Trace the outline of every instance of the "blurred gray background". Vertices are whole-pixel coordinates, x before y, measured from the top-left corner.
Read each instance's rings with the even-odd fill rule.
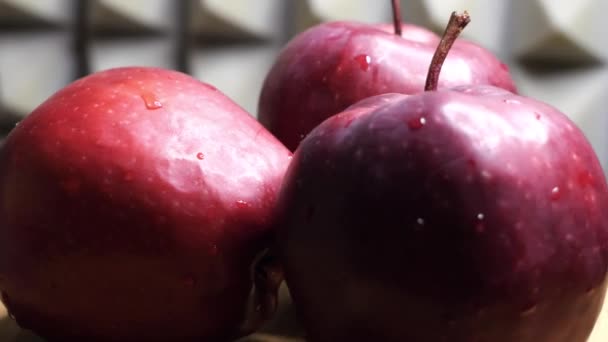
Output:
[[[372,22],[391,21],[390,2],[385,0],[81,0],[0,0],[0,134],[5,134],[22,118],[54,92],[76,78],[101,69],[127,65],[151,65],[181,70],[218,87],[251,113],[256,115],[257,99],[264,76],[281,46],[295,34],[321,21],[344,19]],[[605,168],[608,164],[608,151],[606,147],[608,72],[604,64],[608,59],[608,36],[603,33],[608,0],[401,0],[404,20],[441,32],[452,10],[469,10],[473,20],[463,35],[485,46],[509,64],[522,93],[550,103],[569,115],[585,132],[600,156]]]
[[[198,0],[0,0],[0,133],[5,134],[23,117],[55,91],[76,78],[101,69],[127,65],[151,65],[181,70],[216,86],[254,115],[262,81],[280,47],[295,34],[321,21],[345,19],[373,22],[390,21],[390,2],[386,0]],[[402,0],[403,17],[406,21],[426,26],[441,33],[452,10],[469,10],[473,20],[463,35],[485,46],[509,64],[522,93],[550,103],[569,115],[585,132],[600,156],[605,168],[608,164],[608,151],[606,145],[608,74],[604,64],[608,59],[608,36],[604,32],[608,0]]]
[[[282,45],[299,32],[321,21],[344,19],[372,22],[390,22],[391,6],[388,0],[83,0],[0,0],[0,138],[5,135],[28,113],[53,93],[78,77],[106,68],[130,65],[159,66],[183,71],[219,88],[252,114],[256,116],[257,100],[263,79]],[[464,36],[483,45],[494,52],[510,66],[521,93],[548,102],[570,116],[584,131],[596,150],[606,170],[608,166],[608,151],[606,138],[608,94],[608,35],[604,33],[608,0],[402,0],[403,18],[408,22],[420,24],[439,32],[443,29],[452,10],[468,10],[473,20],[465,31]],[[0,316],[7,314],[0,307]]]

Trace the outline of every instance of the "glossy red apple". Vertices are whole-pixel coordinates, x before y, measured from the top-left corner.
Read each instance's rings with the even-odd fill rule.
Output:
[[[260,277],[252,294],[252,261],[266,246],[277,191],[290,158],[290,152],[251,116],[215,88],[181,73],[153,68],[120,68],[97,73],[79,80],[58,92],[37,108],[12,131],[0,153],[0,288],[3,302],[20,325],[55,341],[223,341],[250,332],[273,310],[277,279]]]
[[[358,101],[374,95],[392,92],[408,94],[423,92],[427,69],[439,40],[438,36],[423,28],[412,25],[402,25],[402,35],[395,35],[387,24],[373,25],[343,21],[324,23],[311,28],[293,38],[280,53],[265,79],[259,100],[258,111],[258,120],[292,151],[311,130],[325,119]],[[485,49],[471,42],[459,41],[455,45],[445,63],[439,84],[440,88],[469,84],[489,84],[512,91],[516,90],[506,65]]]
[[[603,301],[608,265],[608,187],[598,159],[582,132],[565,115],[549,105],[488,85],[472,85],[436,90],[440,60],[449,44],[442,43],[429,75],[428,91],[417,95],[387,94],[366,99],[318,125],[300,144],[289,167],[279,196],[278,249],[284,265],[285,277],[309,341],[460,342],[585,342],[593,328]],[[454,35],[458,30],[451,29],[446,33]]]

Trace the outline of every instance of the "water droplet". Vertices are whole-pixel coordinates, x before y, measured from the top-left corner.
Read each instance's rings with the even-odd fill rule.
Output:
[[[159,109],[163,107],[162,103],[158,100],[154,94],[148,92],[143,94],[142,93],[141,97],[144,101],[147,109],[152,110],[154,110]]]
[[[485,217],[486,216],[482,213],[478,213],[476,216],[477,222],[475,225],[475,231],[480,234],[484,232],[486,229],[485,225],[483,221]]]
[[[593,181],[594,181],[592,174],[588,171],[581,171],[577,176],[577,180],[580,186],[586,186],[593,185]]]
[[[561,197],[561,191],[559,187],[557,186],[555,186],[551,191],[551,200],[556,201],[560,199]]]
[[[183,282],[184,286],[189,287],[194,287],[196,284],[196,279],[192,276],[186,276],[183,278]]]
[[[72,195],[76,194],[80,191],[81,185],[81,184],[80,180],[76,179],[72,179],[61,182],[61,184],[63,188],[68,194],[72,194]]]
[[[218,249],[217,245],[213,244],[210,249],[210,253],[213,257],[214,256],[218,254]]]
[[[124,181],[130,182],[131,181],[134,179],[134,176],[132,172],[131,171],[127,171],[127,173],[126,171],[123,177]]]
[[[214,86],[210,84],[206,83],[203,84],[208,88],[213,91],[217,91],[218,89]]]
[[[363,54],[359,55],[357,55],[354,59],[359,65],[361,69],[361,70],[366,71],[368,70],[371,63],[371,57],[367,55]]]
[[[507,72],[509,71],[509,67],[508,65],[504,63],[500,63],[500,68],[505,71]]]
[[[346,119],[344,124],[344,128],[348,128],[352,123],[354,121],[355,117],[352,116]]]
[[[196,155],[197,159],[202,160],[205,158],[204,154],[202,152],[198,152]]]
[[[522,311],[520,315],[523,316],[527,316],[531,315],[535,313],[537,309],[537,305],[534,304],[526,308]]]
[[[306,222],[310,222],[312,219],[314,215],[315,211],[315,207],[313,205],[309,205],[306,211],[306,215],[305,213],[306,218]]]
[[[535,115],[536,120],[540,120],[541,116],[540,113],[536,112],[534,113]]]
[[[422,226],[423,225],[425,224],[425,220],[422,218],[417,218],[416,223],[417,221],[417,224]]]
[[[407,124],[410,129],[415,130],[421,129],[426,123],[426,119],[423,117],[417,117],[419,118],[410,119]]]
[[[305,134],[300,134],[299,137],[300,139],[304,139],[305,138]]]
[[[504,103],[509,104],[521,104],[521,102],[517,100],[513,99],[507,99],[503,100]]]
[[[242,200],[239,200],[235,202],[235,204],[238,208],[243,209],[251,207],[249,206],[251,205],[247,202]]]

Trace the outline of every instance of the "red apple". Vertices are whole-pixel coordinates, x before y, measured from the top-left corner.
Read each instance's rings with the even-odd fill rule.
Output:
[[[582,132],[568,118],[550,105],[488,85],[471,85],[437,90],[438,69],[450,43],[442,42],[433,63],[426,92],[414,95],[388,94],[371,97],[324,121],[301,142],[289,167],[279,196],[278,253],[284,264],[285,277],[309,341],[524,342],[585,342],[592,330],[604,298],[608,264],[608,187],[598,159]],[[454,16],[447,34],[454,36],[463,26],[462,17]]]
[[[293,152],[300,141],[317,125],[330,116],[339,112],[358,101],[374,95],[392,92],[408,94],[423,92],[427,69],[439,40],[438,36],[423,28],[412,25],[402,25],[402,35],[395,35],[387,24],[377,25],[341,21],[320,24],[309,29],[293,38],[280,53],[265,79],[259,100],[258,119]],[[506,65],[485,49],[473,43],[461,41],[455,44],[445,64],[439,86],[443,88],[466,84],[489,84],[512,91],[516,90]]]
[[[38,107],[12,131],[0,153],[0,288],[3,302],[20,325],[52,340],[65,341],[223,341],[250,332],[273,308],[277,279],[259,277],[252,297],[252,263],[269,241],[271,217],[277,191],[290,158],[290,152],[250,115],[215,88],[181,73],[160,69],[135,67],[108,70],[85,77],[64,88]]]

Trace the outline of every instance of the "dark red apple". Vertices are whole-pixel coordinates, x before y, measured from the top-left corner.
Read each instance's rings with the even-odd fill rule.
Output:
[[[311,28],[293,38],[280,53],[265,79],[259,100],[258,119],[293,152],[300,141],[317,125],[330,116],[339,112],[356,102],[371,96],[391,92],[409,94],[423,92],[427,69],[439,40],[438,36],[423,28],[412,25],[402,25],[402,35],[395,35],[387,24],[373,25],[345,21],[324,23]],[[517,91],[506,65],[485,49],[471,42],[459,41],[454,46],[445,64],[439,84],[440,88],[469,84],[486,84]]]
[[[608,187],[597,157],[581,130],[563,114],[550,105],[488,85],[471,85],[437,90],[436,75],[447,44],[442,43],[431,70],[426,92],[415,95],[387,94],[366,99],[318,125],[300,144],[289,167],[279,196],[278,251],[284,264],[285,278],[309,341],[458,342],[585,342],[593,327],[604,299],[608,262]],[[446,32],[455,35],[454,26]]]
[[[120,68],[97,73],[79,80],[58,92],[37,108],[11,132],[0,153],[0,288],[3,302],[20,325],[54,341],[226,341],[255,329],[273,308],[277,281],[274,274],[261,274],[252,295],[252,263],[270,240],[271,213],[275,205],[276,195],[291,153],[250,115],[215,88],[181,73],[153,68]]]

